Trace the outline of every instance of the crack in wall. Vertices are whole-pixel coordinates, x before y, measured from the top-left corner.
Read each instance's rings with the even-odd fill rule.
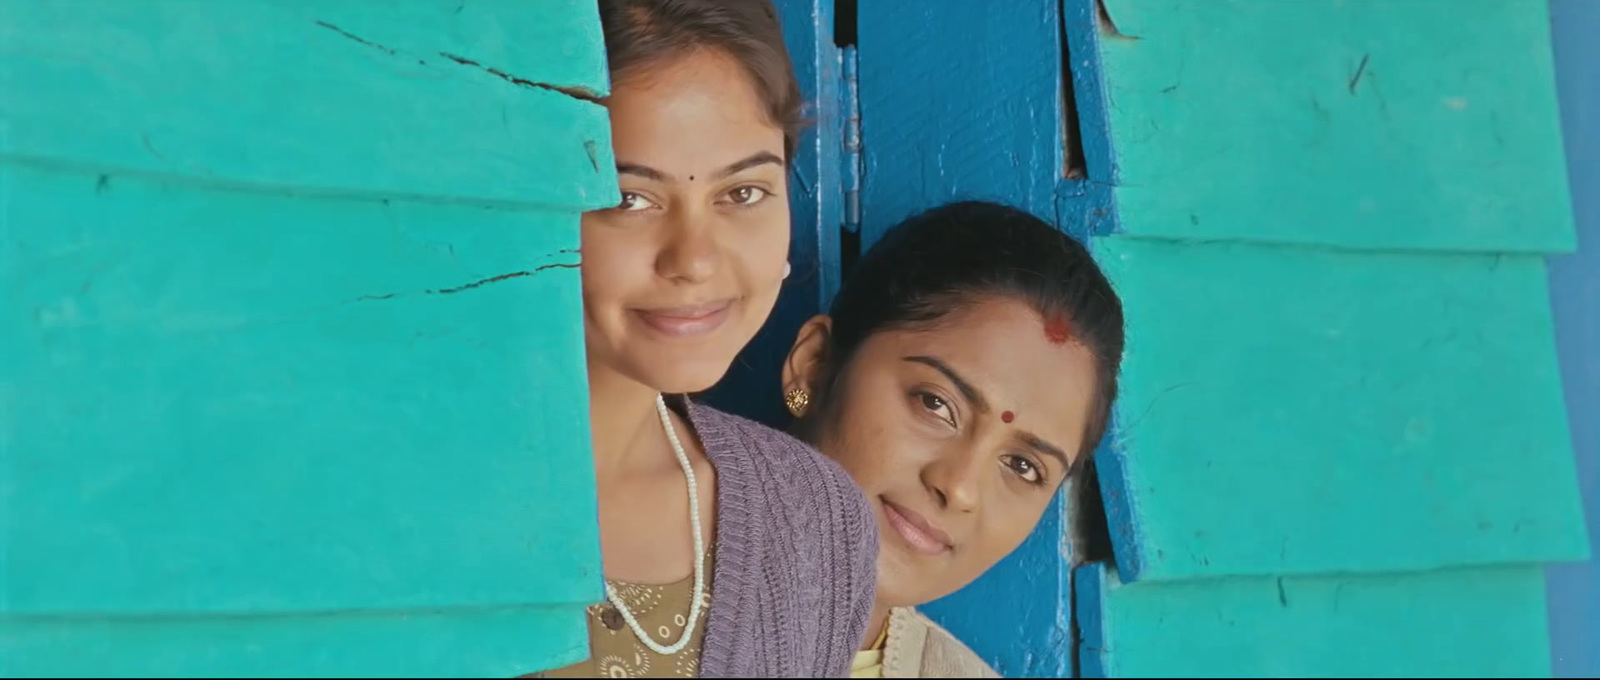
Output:
[[[1352,95],[1356,94],[1357,88],[1362,78],[1366,72],[1370,58],[1370,53],[1364,54],[1356,70],[1348,82],[1348,89]]]
[[[517,85],[556,92],[586,102],[599,103],[600,97],[595,93],[583,87],[565,87],[523,78],[465,57],[447,52],[438,52],[438,55],[458,64],[478,69]],[[369,48],[377,50],[397,58],[402,57],[400,50],[364,38],[327,21],[316,20],[315,25],[333,32],[347,39]],[[421,66],[431,66],[427,61],[419,58],[415,61]],[[461,11],[459,6],[456,11]]]
[[[319,26],[335,32],[346,38],[368,47],[382,51],[392,56],[398,56],[398,52],[392,48],[369,41],[346,31],[337,26],[325,21],[318,20],[314,23]]]
[[[582,263],[553,263],[530,269],[502,274],[455,286],[444,288],[421,290],[420,294],[433,295],[448,295],[474,289],[491,284],[513,279],[531,276],[552,269],[578,269]],[[361,295],[350,302],[377,301],[394,299],[410,294],[398,293]]]
[[[438,52],[441,56],[462,65],[478,69],[517,85],[556,92],[573,98],[592,103],[600,103],[599,98],[596,94],[584,88],[578,87],[564,87],[525,79],[465,57],[445,52]]]

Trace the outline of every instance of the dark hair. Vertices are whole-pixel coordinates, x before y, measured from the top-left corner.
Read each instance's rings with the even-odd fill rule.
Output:
[[[832,324],[822,384],[814,387],[826,395],[859,346],[874,333],[935,322],[961,305],[989,296],[1007,296],[1027,303],[1047,320],[1065,320],[1073,339],[1086,346],[1096,360],[1096,394],[1078,461],[1085,462],[1106,431],[1111,405],[1117,393],[1117,380],[1124,348],[1124,319],[1120,299],[1084,245],[1027,212],[995,203],[972,201],[949,204],[913,216],[888,231],[856,264],[831,305]]]
[[[599,0],[599,10],[613,86],[640,69],[707,49],[721,51],[735,60],[747,71],[772,123],[785,131],[785,160],[791,158],[800,132],[804,129],[803,102],[775,9],[769,0]]]

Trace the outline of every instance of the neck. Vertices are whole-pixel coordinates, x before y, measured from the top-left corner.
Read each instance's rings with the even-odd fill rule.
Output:
[[[661,439],[661,428],[655,402],[658,391],[606,368],[591,363],[589,369],[591,440],[598,481],[603,482],[617,478],[627,471],[641,469],[635,464],[641,458],[649,456],[658,447],[643,445]]]
[[[863,651],[871,651],[874,645],[883,634],[888,624],[890,607],[878,600],[875,604],[870,616],[865,637],[861,644]]]

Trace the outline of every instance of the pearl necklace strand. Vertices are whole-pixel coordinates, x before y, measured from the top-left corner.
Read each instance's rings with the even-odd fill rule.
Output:
[[[668,439],[687,480],[689,495],[689,511],[695,555],[693,570],[694,583],[692,604],[682,636],[677,642],[669,646],[660,645],[641,626],[610,583],[606,583],[606,592],[609,600],[643,644],[660,655],[672,655],[686,647],[692,636],[701,613],[704,590],[704,558],[705,552],[699,512],[697,483],[691,464],[679,439],[662,396],[658,395],[656,401],[658,414]]]

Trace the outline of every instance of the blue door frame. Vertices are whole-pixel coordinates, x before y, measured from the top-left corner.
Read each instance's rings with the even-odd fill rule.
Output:
[[[1600,34],[1600,4],[1589,0],[1550,0],[1552,37],[1570,184],[1579,243],[1577,253],[1549,258],[1549,277],[1559,360],[1591,545],[1600,547],[1600,416],[1600,293],[1600,45],[1592,37]],[[1600,560],[1593,558],[1584,563],[1553,565],[1546,571],[1554,674],[1558,677],[1600,677]]]

